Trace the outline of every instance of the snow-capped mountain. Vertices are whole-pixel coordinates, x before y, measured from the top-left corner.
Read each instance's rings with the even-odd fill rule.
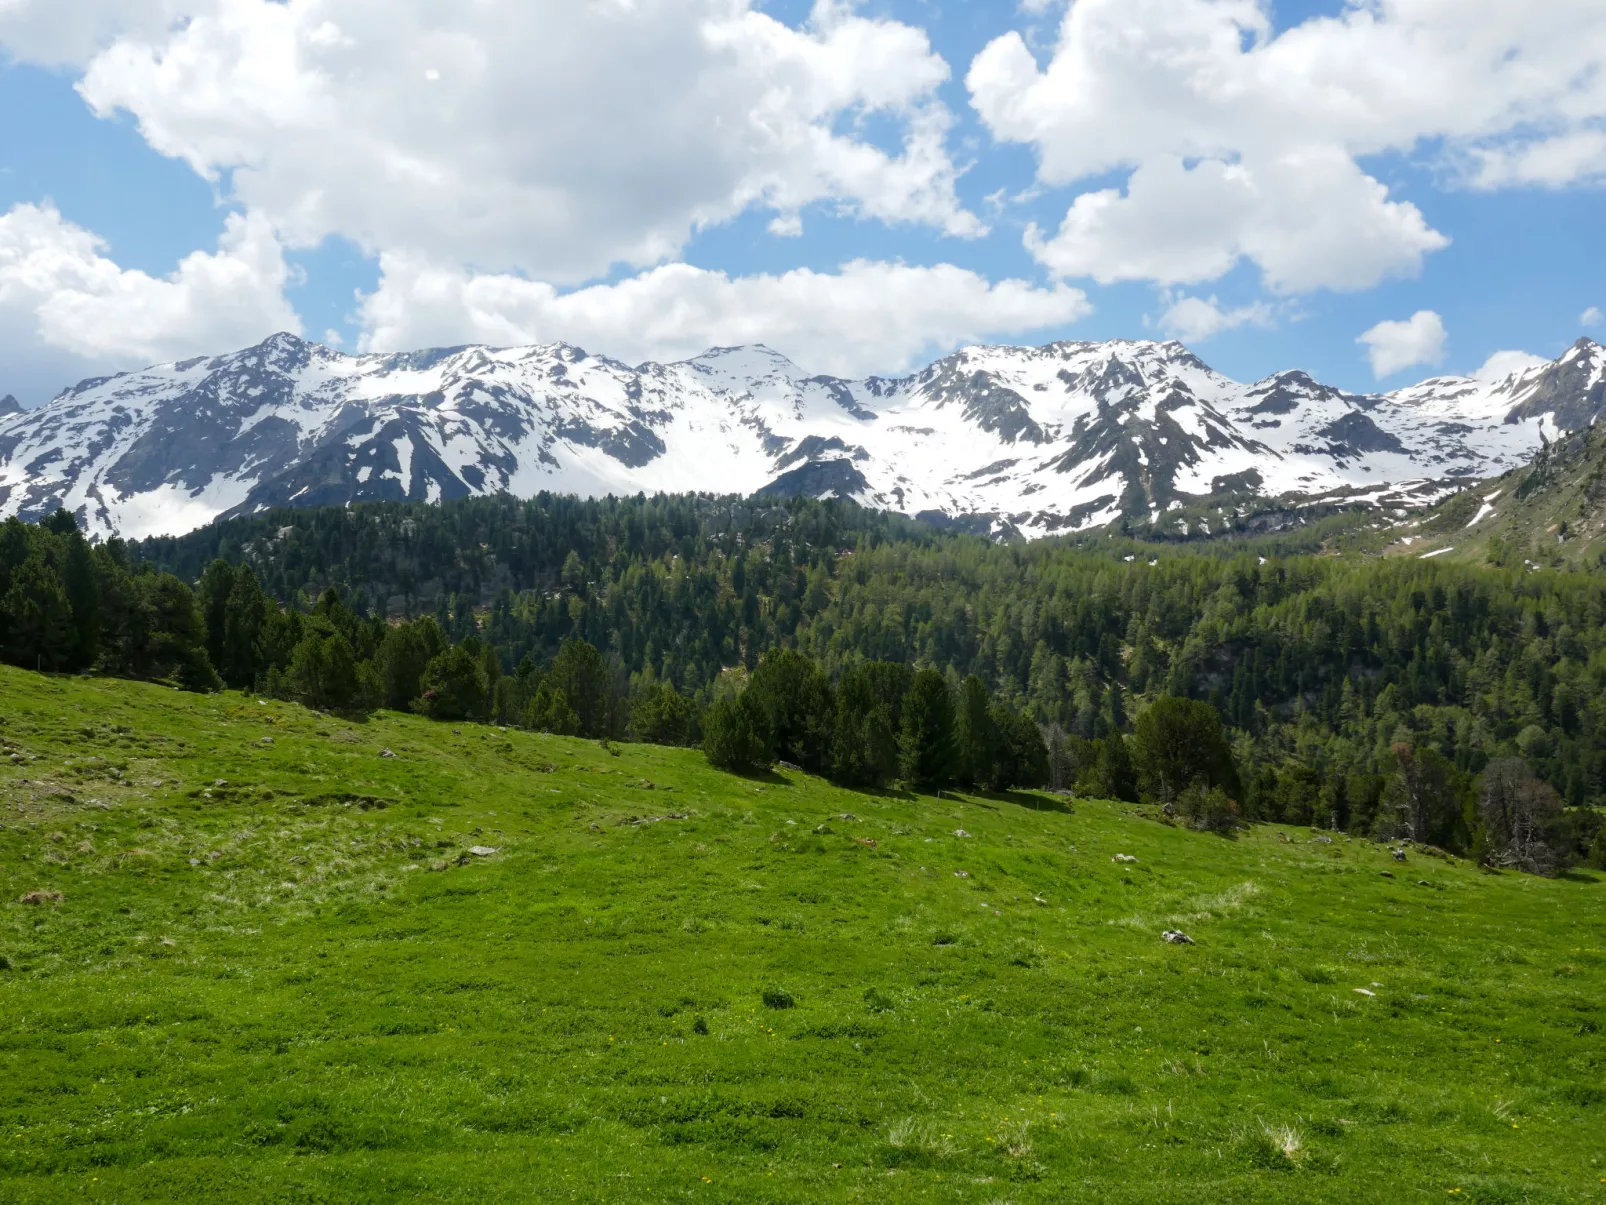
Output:
[[[1548,434],[1585,427],[1606,409],[1606,349],[1584,339],[1559,359],[1498,379],[1438,378],[1390,395],[1350,395],[1292,371],[1246,386],[1218,374],[1177,342],[1061,342],[1038,348],[968,347],[907,378],[852,381],[809,375],[765,346],[715,349],[683,363],[631,366],[563,344],[505,349],[473,347],[354,357],[282,333],[244,351],[83,382],[32,412],[0,403],[0,514],[35,517],[63,504],[97,533],[135,537],[188,531],[221,516],[279,505],[341,504],[366,499],[438,499],[483,492],[833,494],[904,512],[979,517],[1030,536],[1095,527],[1123,518],[1165,526],[1168,511],[1207,504],[1234,510],[1266,503],[1425,501],[1526,461]]]

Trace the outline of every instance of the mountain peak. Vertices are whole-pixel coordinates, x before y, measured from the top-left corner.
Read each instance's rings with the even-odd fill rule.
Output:
[[[0,446],[0,515],[83,509],[93,531],[136,537],[177,532],[266,507],[552,491],[587,496],[715,489],[736,494],[836,494],[882,509],[992,517],[1029,536],[1088,529],[1125,519],[1175,528],[1215,506],[1211,531],[1247,504],[1296,509],[1342,497],[1363,505],[1434,498],[1466,481],[1518,466],[1539,448],[1538,417],[1548,433],[1577,429],[1606,411],[1603,357],[1592,339],[1512,384],[1444,378],[1388,395],[1349,395],[1294,369],[1249,386],[1212,371],[1178,340],[1063,341],[1039,347],[967,346],[905,378],[852,380],[813,375],[765,343],[713,347],[689,360],[633,366],[562,343],[496,349],[476,346],[351,356],[283,331],[248,349],[77,386],[43,409],[8,419]]]
[[[7,394],[0,401],[0,417],[2,417],[21,412],[24,408],[13,395]]]

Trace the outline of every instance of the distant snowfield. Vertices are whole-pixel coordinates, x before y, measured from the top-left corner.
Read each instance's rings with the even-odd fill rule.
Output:
[[[1520,366],[1504,378],[1439,377],[1389,395],[1350,395],[1291,371],[1248,386],[1219,375],[1177,342],[1114,342],[966,348],[907,378],[849,381],[810,375],[765,346],[715,349],[684,363],[631,366],[564,345],[352,356],[281,334],[252,349],[79,384],[41,409],[0,417],[0,514],[34,517],[65,505],[96,534],[135,537],[188,532],[219,517],[276,506],[549,491],[589,496],[688,492],[834,495],[901,512],[984,517],[1029,536],[1096,528],[1125,517],[1154,522],[1176,507],[1215,499],[1339,497],[1381,505],[1428,498],[1527,461],[1546,435],[1588,424],[1606,407],[1606,352],[1586,339],[1554,362]]]

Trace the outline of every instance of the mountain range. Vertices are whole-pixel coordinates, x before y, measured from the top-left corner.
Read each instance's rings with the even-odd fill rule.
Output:
[[[1401,507],[1432,502],[1525,463],[1550,440],[1588,427],[1606,408],[1606,349],[1585,338],[1556,360],[1472,377],[1438,377],[1390,394],[1351,394],[1290,370],[1246,386],[1217,373],[1179,342],[1060,342],[1041,347],[973,346],[906,377],[851,380],[809,374],[764,345],[714,349],[682,363],[629,365],[564,344],[498,349],[480,346],[355,356],[281,333],[250,349],[81,382],[34,411],[0,401],[0,515],[38,516],[64,505],[95,535],[181,534],[220,518],[280,506],[548,491],[588,495],[683,492],[851,497],[864,504],[1029,537],[1122,524],[1172,536],[1216,530],[1257,512],[1327,506]]]

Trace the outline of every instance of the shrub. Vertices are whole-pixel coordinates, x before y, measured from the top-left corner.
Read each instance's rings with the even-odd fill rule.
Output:
[[[794,1008],[796,1004],[794,997],[786,991],[778,988],[767,988],[762,993],[762,1000],[765,1007],[775,1010],[785,1010]]]
[[[1175,803],[1177,814],[1189,827],[1197,831],[1228,833],[1234,831],[1240,823],[1240,810],[1220,787],[1206,787],[1202,781],[1197,780],[1177,796]]]
[[[450,721],[483,718],[488,703],[489,687],[482,665],[469,649],[460,645],[445,651],[430,660],[421,678],[421,696],[413,705],[415,710],[432,719]]]
[[[770,763],[766,742],[763,738],[760,725],[744,695],[738,699],[720,698],[709,711],[704,722],[703,749],[709,763],[717,768],[736,773],[751,773],[767,768]]]

